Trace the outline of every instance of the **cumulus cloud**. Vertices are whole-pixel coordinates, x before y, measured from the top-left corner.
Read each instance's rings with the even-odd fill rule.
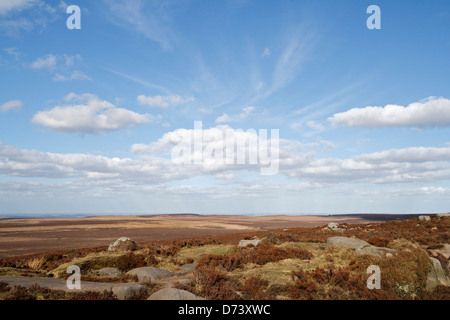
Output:
[[[205,172],[219,172],[225,170],[237,171],[242,170],[259,171],[266,175],[275,174],[279,164],[279,145],[278,132],[263,132],[250,129],[246,131],[239,129],[234,129],[228,126],[220,126],[204,129],[196,124],[195,129],[179,129],[165,134],[162,138],[155,142],[148,144],[133,144],[130,150],[135,153],[166,154],[170,154],[174,164],[181,165],[198,165]]]
[[[183,97],[179,95],[159,96],[161,95],[153,96],[149,96],[141,95],[139,96],[138,96],[137,100],[141,105],[145,105],[151,107],[167,108],[169,107],[187,103],[196,101],[194,97]]]
[[[23,105],[23,103],[21,101],[17,100],[13,100],[7,102],[2,105],[0,105],[0,112],[5,112],[14,109],[20,109]]]
[[[68,103],[72,101],[72,104],[61,106],[57,106],[52,109],[38,112],[33,117],[32,122],[49,128],[55,131],[66,132],[96,134],[126,128],[138,124],[151,122],[154,118],[148,114],[140,114],[127,109],[117,107],[108,101],[100,100],[97,96],[90,94],[77,95],[72,93],[65,98]]]
[[[392,105],[390,104],[383,107],[371,106],[363,108],[354,108],[342,113],[335,114],[329,119],[334,126],[339,127],[402,127],[406,126],[415,127],[446,127],[450,126],[450,100],[445,98],[430,97],[418,102],[412,103],[407,106]]]

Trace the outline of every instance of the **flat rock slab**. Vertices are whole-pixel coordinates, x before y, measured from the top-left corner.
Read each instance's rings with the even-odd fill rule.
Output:
[[[240,247],[245,247],[249,245],[253,245],[256,246],[262,241],[260,240],[254,239],[256,240],[241,240],[238,245]]]
[[[432,268],[429,273],[427,277],[427,279],[426,286],[427,290],[434,290],[438,285],[449,286],[450,282],[445,275],[440,262],[437,258],[430,257],[432,264]]]
[[[353,249],[359,250],[367,246],[371,246],[368,242],[359,239],[346,237],[331,237],[327,239],[327,247],[339,247]]]
[[[398,252],[397,250],[388,248],[372,246],[367,246],[356,250],[356,253],[360,254],[364,254],[381,257],[390,257],[394,255]]]
[[[184,272],[189,273],[194,272],[196,269],[196,265],[198,264],[193,263],[191,264],[185,264],[180,266],[179,269],[180,269]]]
[[[141,282],[150,282],[166,278],[173,277],[175,274],[171,272],[166,270],[153,267],[143,267],[139,268],[133,269],[127,272],[127,275],[136,276],[138,277],[138,281]]]
[[[35,284],[39,285],[40,287],[47,288],[51,290],[59,290],[69,292],[81,292],[94,291],[96,292],[111,291],[121,300],[125,300],[141,293],[147,290],[147,287],[139,284],[131,283],[107,283],[95,282],[81,281],[81,290],[72,290],[67,288],[67,281],[63,279],[30,277],[14,277],[0,276],[0,281],[7,283],[9,287],[20,286],[28,288]]]
[[[174,288],[165,288],[156,292],[149,297],[148,300],[205,300],[204,298],[197,296],[190,292],[185,290],[182,290]]]
[[[96,274],[100,277],[117,278],[122,276],[122,272],[117,268],[109,267],[105,267],[107,268],[103,268],[96,271]]]

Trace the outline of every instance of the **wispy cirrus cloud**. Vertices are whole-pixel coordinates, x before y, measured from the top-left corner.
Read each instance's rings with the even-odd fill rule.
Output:
[[[10,110],[17,109],[21,109],[23,105],[23,103],[19,100],[11,100],[13,101],[9,101],[1,105],[0,106],[0,113],[6,112]]]
[[[171,3],[165,1],[145,0],[130,0],[126,1],[116,0],[103,0],[104,3],[109,11],[111,22],[118,25],[139,33],[150,39],[159,43],[164,50],[170,49],[175,38],[174,34],[170,26],[170,15],[167,13],[170,9]]]
[[[0,3],[0,32],[10,37],[16,37],[20,35],[24,32],[40,31],[46,28],[48,24],[49,24],[63,17],[59,13],[65,13],[64,1],[61,1],[49,4],[42,0],[2,0]]]
[[[150,96],[140,95],[137,99],[138,103],[149,107],[168,108],[170,107],[188,103],[195,102],[195,97],[183,97],[179,95],[175,95],[163,96],[159,95],[155,96]]]
[[[4,15],[8,13],[15,12],[19,12],[27,8],[29,8],[35,5],[40,1],[37,0],[4,0],[0,1],[0,15]]]
[[[53,78],[54,81],[58,82],[62,82],[78,80],[85,80],[92,81],[92,80],[89,76],[84,73],[80,71],[74,71],[67,75],[63,75],[59,73],[55,74],[55,75]]]

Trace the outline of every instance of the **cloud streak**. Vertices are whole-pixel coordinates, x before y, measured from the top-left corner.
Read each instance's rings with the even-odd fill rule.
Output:
[[[23,103],[19,100],[14,100],[6,102],[2,105],[0,105],[0,113],[6,112],[13,109],[21,109],[23,105]]]

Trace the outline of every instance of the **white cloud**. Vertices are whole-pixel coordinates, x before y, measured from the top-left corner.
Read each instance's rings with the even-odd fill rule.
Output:
[[[269,167],[273,168],[277,166],[278,160],[274,151],[277,145],[270,133],[272,132],[267,132],[267,137],[263,137],[259,136],[259,132],[250,129],[245,131],[224,125],[206,129],[202,129],[201,148],[194,147],[197,131],[192,129],[179,129],[165,134],[162,138],[155,142],[148,144],[135,144],[131,146],[131,151],[135,153],[166,154],[170,154],[176,165],[187,164],[186,170],[193,166],[189,164],[199,164],[201,169],[206,173],[213,172],[220,172],[224,170],[236,171],[243,170],[257,171]],[[200,163],[198,163],[198,159],[201,159]]]
[[[139,114],[128,109],[118,108],[108,101],[100,100],[97,96],[90,94],[77,95],[72,93],[66,97],[66,101],[77,101],[80,103],[62,106],[57,106],[52,109],[36,113],[33,118],[33,123],[44,126],[56,131],[66,132],[87,133],[93,134],[122,129],[133,125],[150,122],[154,120],[149,114]]]
[[[34,69],[44,69],[52,71],[55,67],[56,69],[57,62],[57,58],[56,56],[52,54],[49,54],[44,57],[41,57],[37,59],[32,63],[31,64],[31,68]]]
[[[49,54],[45,56],[37,58],[35,61],[30,64],[30,68],[38,70],[45,70],[51,72],[59,71],[53,75],[53,80],[57,82],[61,82],[79,80],[86,80],[91,81],[92,79],[87,75],[85,73],[78,70],[72,70],[76,65],[78,63],[84,61],[80,54],[72,55],[66,55],[68,54],[60,55]]]
[[[174,106],[188,103],[196,101],[194,97],[183,97],[179,95],[159,96],[161,95],[153,96],[149,96],[141,95],[139,96],[138,96],[137,100],[141,105],[145,105],[151,107],[167,108],[173,106]]]
[[[433,182],[447,180],[450,178],[450,147],[439,148],[431,147],[417,147],[411,148],[395,149],[359,155],[348,159],[338,159],[334,158],[324,159],[316,159],[310,155],[307,162],[298,163],[296,160],[291,161],[292,166],[287,168],[282,165],[286,162],[282,161],[280,167],[283,173],[294,178],[305,179],[312,181],[331,183],[333,184],[361,182],[368,183],[396,183]]]
[[[233,122],[233,120],[228,114],[224,113],[215,120],[216,123],[221,124]]]
[[[21,101],[17,100],[11,100],[13,101],[9,101],[0,106],[0,112],[5,112],[14,109],[20,109],[23,105],[23,103]]]
[[[55,74],[55,75],[53,78],[54,81],[61,82],[79,80],[85,80],[92,81],[92,79],[88,76],[82,72],[78,71],[73,71],[70,75],[66,76],[59,73]]]
[[[170,160],[161,158],[149,157],[143,160],[135,160],[127,158],[108,157],[89,154],[78,153],[72,154],[51,153],[34,150],[21,149],[14,146],[5,145],[0,142],[0,174],[16,177],[40,177],[54,179],[84,179],[93,181],[107,188],[109,187],[103,183],[116,179],[122,183],[137,184],[145,183],[152,184],[157,184],[164,181],[169,181],[189,177],[189,173],[184,172],[183,168],[171,165]]]
[[[335,114],[329,119],[334,126],[340,127],[344,126],[351,127],[401,127],[405,126],[414,127],[446,127],[450,126],[450,100],[445,98],[430,97],[421,101],[409,104],[408,106],[391,105],[387,105],[383,107],[370,106],[363,108],[354,108],[342,113]]]

